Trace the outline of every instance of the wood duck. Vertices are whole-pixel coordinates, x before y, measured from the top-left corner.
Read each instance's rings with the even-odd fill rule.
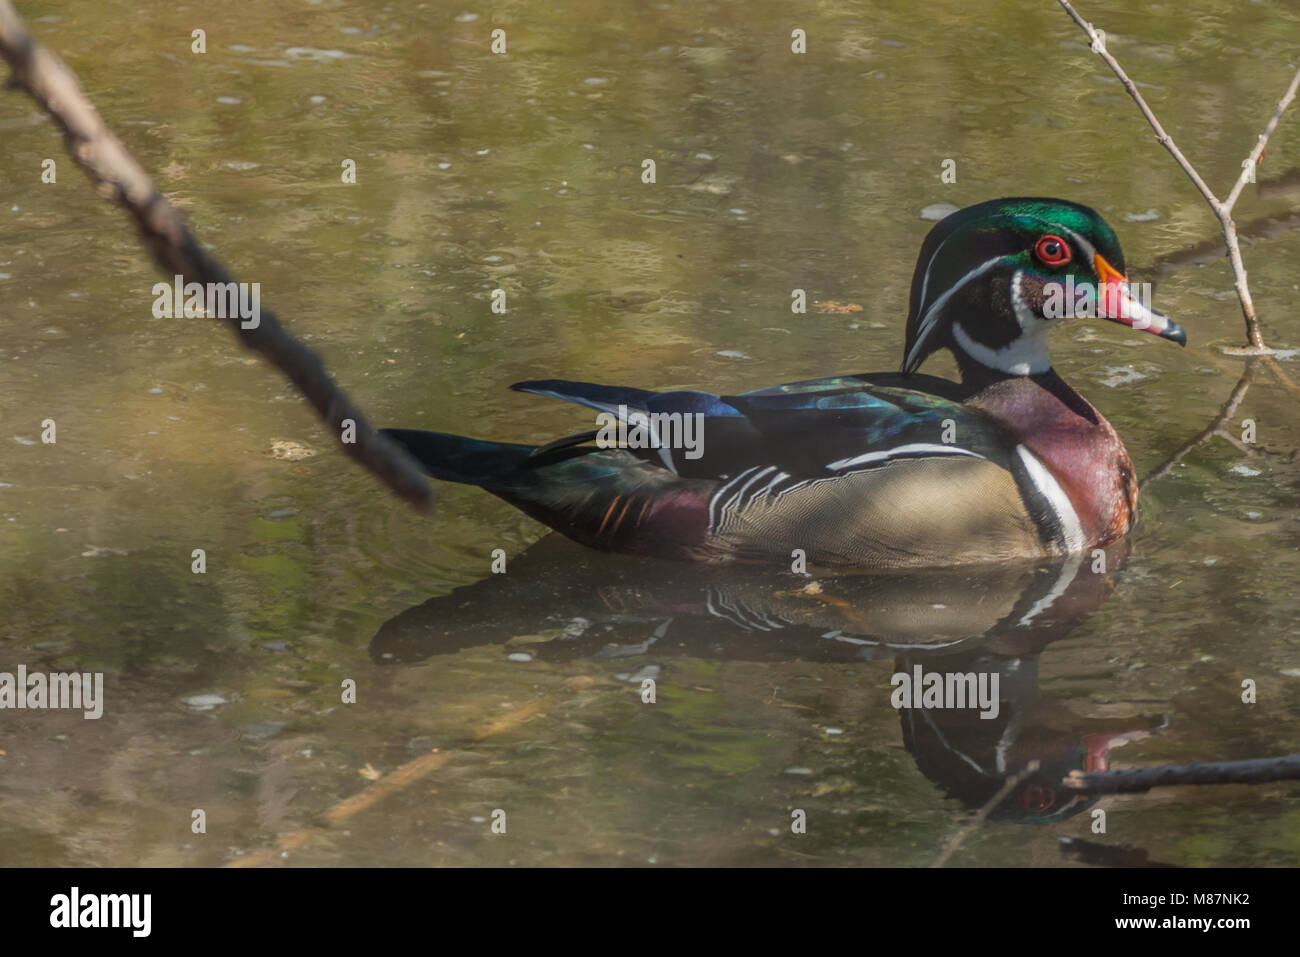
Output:
[[[840,376],[771,387],[732,396],[690,391],[659,392],[559,380],[519,382],[514,390],[568,400],[599,411],[598,428],[539,445],[501,443],[417,430],[384,430],[437,478],[480,486],[572,539],[599,549],[691,561],[768,560],[868,567],[940,566],[1079,553],[1123,537],[1134,522],[1139,491],[1125,446],[1106,419],[1051,369],[1047,334],[1078,309],[1186,345],[1182,327],[1146,307],[1128,287],[1119,242],[1109,225],[1089,207],[1057,199],[1005,198],[965,208],[937,223],[923,243],[913,278],[901,373]],[[916,373],[926,357],[945,347],[956,356],[961,382]]]

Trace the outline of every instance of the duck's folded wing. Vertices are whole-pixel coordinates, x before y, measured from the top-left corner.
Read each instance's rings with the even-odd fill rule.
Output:
[[[517,389],[564,398],[626,418],[630,413],[700,415],[698,448],[628,450],[687,479],[710,479],[716,483],[707,500],[707,537],[721,552],[770,557],[802,547],[811,562],[881,565],[955,564],[1062,552],[1066,537],[1016,438],[994,421],[948,397],[856,376],[799,383],[733,396],[681,392],[659,393],[567,382],[523,383]]]
[[[740,550],[765,550],[765,544],[808,539],[819,561],[877,565],[952,564],[1072,551],[1072,538],[1042,486],[1042,466],[998,423],[946,396],[863,379],[821,380],[722,399],[741,414],[774,454],[722,483],[708,504],[713,535]]]
[[[632,426],[645,425],[650,440],[645,447],[629,446],[629,451],[685,477],[728,480],[755,466],[774,466],[794,476],[814,478],[880,466],[901,458],[977,455],[1005,462],[1015,442],[993,421],[954,400],[928,392],[873,383],[864,377],[842,377],[798,383],[732,396],[687,391],[661,392],[559,380],[521,382],[511,388],[579,403]],[[572,438],[579,441],[597,431],[601,422],[593,421],[597,428]]]

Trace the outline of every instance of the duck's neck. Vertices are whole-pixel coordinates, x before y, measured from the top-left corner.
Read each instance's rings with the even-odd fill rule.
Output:
[[[1126,534],[1136,517],[1138,490],[1133,467],[1122,441],[1104,417],[1052,370],[1030,376],[1007,375],[980,367],[963,370],[963,386],[971,391],[964,404],[987,414],[1020,438],[1021,443],[1048,468],[1073,503],[1087,547],[1108,543]]]

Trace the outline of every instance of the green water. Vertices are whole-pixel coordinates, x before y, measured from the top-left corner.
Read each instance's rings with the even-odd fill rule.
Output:
[[[152,318],[154,270],[122,213],[97,198],[29,99],[9,91],[0,100],[3,244],[0,257],[0,669],[103,671],[106,713],[0,712],[0,864],[215,865],[259,852],[391,771],[439,747],[447,763],[280,858],[290,864],[928,864],[967,819],[889,705],[894,653],[847,654],[699,619],[696,573],[641,570],[547,542],[542,563],[515,560],[544,529],[481,491],[441,485],[435,514],[417,517],[342,456],[293,390],[212,321]],[[823,375],[897,368],[913,258],[928,227],[921,209],[1017,194],[1058,196],[1095,206],[1117,228],[1134,280],[1159,277],[1154,304],[1187,327],[1189,348],[1082,319],[1054,341],[1056,366],[1114,423],[1144,475],[1212,420],[1244,367],[1219,349],[1242,339],[1227,263],[1180,264],[1179,253],[1216,237],[1215,220],[1056,4],[1042,0],[822,3],[799,12],[786,3],[390,3],[137,4],[22,2],[30,27],[75,69],[100,111],[216,255],[316,350],[375,422],[527,441],[588,427],[572,407],[507,391],[519,379],[554,377],[727,392]],[[1067,749],[1089,734],[1162,728],[1112,754],[1116,766],[1253,758],[1300,751],[1300,523],[1295,400],[1262,370],[1228,428],[1256,420],[1259,455],[1214,437],[1146,491],[1130,557],[1101,594],[1039,648],[993,636],[990,652],[1035,663],[1021,757]],[[1083,2],[1167,126],[1213,186],[1227,188],[1291,76],[1300,14],[1282,4]],[[1193,866],[1300,862],[1300,789],[1281,784],[1170,789],[1102,800],[1108,833],[1092,834],[1089,812],[1038,826],[1017,815],[988,821],[954,856],[952,864],[1060,864],[1059,835],[1146,852],[1153,861]],[[1252,289],[1271,344],[1300,345],[1300,232],[1267,225],[1296,219],[1300,111],[1291,112],[1238,207]],[[431,605],[420,649],[386,659],[376,638],[395,615],[488,577],[494,548],[511,557],[501,597],[483,585],[471,610]],[[910,593],[1013,606],[1019,584],[921,583]],[[605,622],[608,596],[643,574],[651,608]],[[790,314],[793,287],[815,300],[860,303],[863,312]],[[530,719],[475,741],[476,728],[541,699]],[[659,665],[655,705],[623,676]],[[563,630],[578,617],[593,626],[567,655]],[[305,445],[315,456],[277,459],[275,442]],[[204,693],[228,702],[205,712],[183,702]],[[793,28],[808,31],[808,54],[789,52]],[[506,30],[507,56],[488,51],[492,29]],[[790,834],[792,810],[807,812],[808,834]],[[207,54],[189,52],[193,29],[207,30]],[[340,183],[342,160],[357,161],[357,185]],[[488,308],[494,288],[507,290],[506,316]],[[57,422],[57,444],[38,441],[45,418]],[[206,550],[207,574],[191,573],[192,549]],[[44,158],[57,160],[57,183],[40,182]],[[508,813],[507,834],[490,833],[494,809]],[[1242,680],[1258,683],[1257,704],[1241,703]],[[441,632],[478,627],[464,648]],[[340,703],[343,680],[357,682],[357,704]],[[192,810],[206,811],[207,833],[191,833]],[[640,182],[644,159],[656,160],[657,183]],[[657,645],[631,650],[672,619]]]

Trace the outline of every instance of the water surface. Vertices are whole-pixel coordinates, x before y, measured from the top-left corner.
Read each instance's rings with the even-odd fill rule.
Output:
[[[153,269],[124,216],[94,196],[33,104],[13,92],[3,97],[4,247],[0,252],[0,608],[0,667],[105,672],[105,717],[10,711],[0,719],[0,863],[210,866],[256,856],[398,768],[440,749],[441,765],[276,859],[291,864],[929,864],[981,801],[988,775],[963,778],[957,752],[986,769],[991,742],[981,729],[923,726],[890,706],[890,675],[901,665],[944,658],[889,631],[925,604],[965,604],[952,631],[985,637],[943,653],[1018,675],[1014,760],[1074,760],[1089,735],[1135,735],[1112,759],[1117,766],[1260,757],[1298,751],[1300,526],[1295,399],[1262,371],[1230,424],[1258,423],[1254,455],[1215,437],[1148,489],[1130,553],[1076,606],[1018,630],[1005,620],[1060,569],[876,587],[826,580],[827,594],[878,618],[819,644],[827,603],[769,597],[804,581],[709,582],[692,570],[630,567],[542,537],[542,527],[481,491],[442,485],[435,514],[417,517],[346,460],[292,389],[212,322],[151,317]],[[1055,364],[1116,426],[1145,475],[1213,419],[1244,367],[1219,349],[1242,338],[1228,265],[1185,255],[1218,233],[1212,216],[1060,9],[1045,0],[825,3],[800,13],[781,3],[300,3],[140,5],[104,3],[24,2],[31,27],[76,70],[98,108],[214,252],[315,348],[375,421],[521,442],[588,427],[581,411],[506,389],[520,379],[552,377],[722,391],[898,366],[910,274],[931,204],[965,205],[1004,194],[1054,195],[1095,206],[1118,229],[1133,279],[1158,279],[1154,303],[1188,328],[1188,349],[1086,319],[1057,334]],[[1212,183],[1226,189],[1291,76],[1300,16],[1282,4],[1086,2],[1169,129]],[[1183,865],[1292,864],[1300,857],[1300,794],[1293,785],[1169,789],[1106,800],[1108,834],[1092,834],[1090,813],[1043,819],[1023,801],[967,839],[952,864],[1061,864],[1060,834]],[[1252,288],[1270,343],[1296,345],[1298,114],[1291,114],[1238,208]],[[814,301],[862,304],[862,312],[789,312],[793,287]],[[656,674],[658,702],[642,704],[637,677]],[[490,579],[493,550],[505,550],[513,571]],[[808,31],[809,53],[789,52],[794,27]],[[43,158],[58,160],[57,184],[39,182]],[[38,442],[43,419],[57,420],[57,445]],[[496,27],[507,30],[507,56],[487,50]],[[712,613],[706,585],[742,623]],[[357,161],[358,185],[340,183],[342,160]],[[792,810],[807,811],[808,834],[790,834]],[[207,30],[207,54],[190,53],[192,29]],[[191,574],[192,549],[206,549],[207,574]],[[190,833],[193,809],[207,811],[207,834]],[[490,833],[493,810],[507,811],[507,835]],[[496,287],[509,297],[505,317],[488,308]],[[184,703],[198,694],[223,699],[208,711]],[[357,682],[357,704],[340,703],[343,680]],[[1239,700],[1246,678],[1259,684],[1257,704]],[[657,161],[657,184],[640,181],[645,158]]]

